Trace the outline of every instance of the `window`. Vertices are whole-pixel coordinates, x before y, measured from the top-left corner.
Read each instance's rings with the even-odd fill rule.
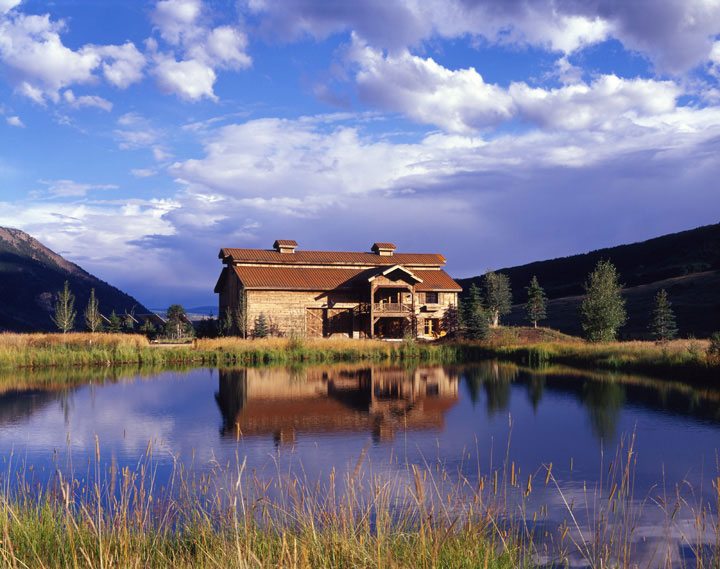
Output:
[[[436,292],[429,292],[425,293],[425,303],[430,304],[437,304],[439,301],[439,294]]]
[[[423,327],[423,331],[425,336],[434,336],[438,334],[439,330],[439,320],[434,318],[424,319]]]

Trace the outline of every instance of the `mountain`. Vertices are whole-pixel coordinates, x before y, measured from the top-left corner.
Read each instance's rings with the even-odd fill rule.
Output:
[[[62,289],[65,281],[69,281],[70,287],[76,298],[75,307],[78,313],[77,328],[82,329],[82,313],[87,303],[91,288],[95,289],[102,313],[108,315],[114,310],[118,313],[134,310],[137,314],[149,312],[139,301],[101,280],[60,256],[23,231],[0,227],[0,331],[46,331],[55,329],[51,317],[54,294]]]
[[[621,336],[628,338],[646,338],[654,294],[661,288],[667,289],[676,313],[681,336],[705,337],[720,329],[720,223],[651,239],[646,241],[597,250],[592,252],[502,269],[498,271],[507,274],[511,281],[514,302],[518,303],[505,321],[510,325],[525,322],[521,303],[526,299],[525,288],[535,274],[549,296],[548,319],[543,324],[570,334],[579,334],[581,330],[578,313],[587,277],[599,260],[608,259],[617,266],[623,284],[629,318]],[[457,280],[465,290],[473,282],[480,284],[481,276]]]

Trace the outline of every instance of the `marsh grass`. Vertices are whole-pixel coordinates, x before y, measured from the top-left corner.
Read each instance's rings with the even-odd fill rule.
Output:
[[[144,336],[116,334],[0,334],[0,370],[112,366],[129,365],[141,367],[182,366],[292,365],[343,362],[456,364],[496,358],[538,367],[553,364],[561,364],[583,368],[640,372],[689,381],[696,379],[715,379],[720,368],[720,362],[708,357],[709,342],[701,340],[678,340],[661,344],[645,342],[590,343],[543,329],[501,328],[486,342],[443,341],[427,342],[408,340],[393,343],[374,340],[340,339],[272,338],[249,340],[236,338],[202,339],[186,345],[152,345]]]
[[[632,435],[621,443],[614,455],[602,460],[600,483],[573,487],[552,463],[525,474],[512,460],[509,441],[501,465],[469,477],[463,474],[474,458],[464,452],[457,471],[448,470],[441,462],[399,463],[396,469],[373,469],[364,452],[343,476],[333,471],[313,480],[300,467],[289,471],[276,457],[268,470],[250,470],[238,453],[231,464],[212,463],[209,469],[194,470],[177,461],[165,485],[158,482],[157,465],[150,446],[135,468],[119,468],[101,460],[99,440],[86,472],[76,477],[58,471],[42,484],[28,469],[8,470],[0,495],[0,558],[6,567],[279,567],[512,568],[536,566],[610,568],[717,567],[720,562],[720,532],[718,528],[719,478],[713,479],[710,497],[683,481],[667,490],[662,481],[644,497],[636,497],[634,475],[638,463]],[[654,515],[653,527],[643,520],[650,509]]]

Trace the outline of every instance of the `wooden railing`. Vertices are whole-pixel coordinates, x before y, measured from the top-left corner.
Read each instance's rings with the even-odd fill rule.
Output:
[[[373,307],[375,313],[412,313],[412,305],[404,303],[375,303]]]

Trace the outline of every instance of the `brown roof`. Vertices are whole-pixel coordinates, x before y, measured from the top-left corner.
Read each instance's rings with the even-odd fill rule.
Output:
[[[277,247],[279,246],[284,247],[297,247],[298,243],[294,240],[287,240],[279,239],[274,242],[274,246]]]
[[[368,279],[381,272],[377,269],[304,268],[300,267],[257,267],[240,265],[232,267],[245,289],[325,291],[339,289],[349,289],[367,285]],[[415,286],[417,291],[462,291],[461,287],[443,270],[414,270],[413,274],[423,280]],[[220,280],[217,287],[221,286]]]
[[[392,249],[394,250],[398,248],[393,243],[385,242],[377,242],[375,243],[374,243],[371,249],[373,250],[384,249]]]
[[[305,250],[300,250],[291,255],[280,253],[274,250],[227,248],[222,248],[218,258],[232,262],[279,264],[311,264],[334,265],[389,266],[397,264],[413,266],[442,266],[445,262],[445,258],[439,254],[405,253],[396,253],[391,256],[383,256],[368,252],[309,251]]]

